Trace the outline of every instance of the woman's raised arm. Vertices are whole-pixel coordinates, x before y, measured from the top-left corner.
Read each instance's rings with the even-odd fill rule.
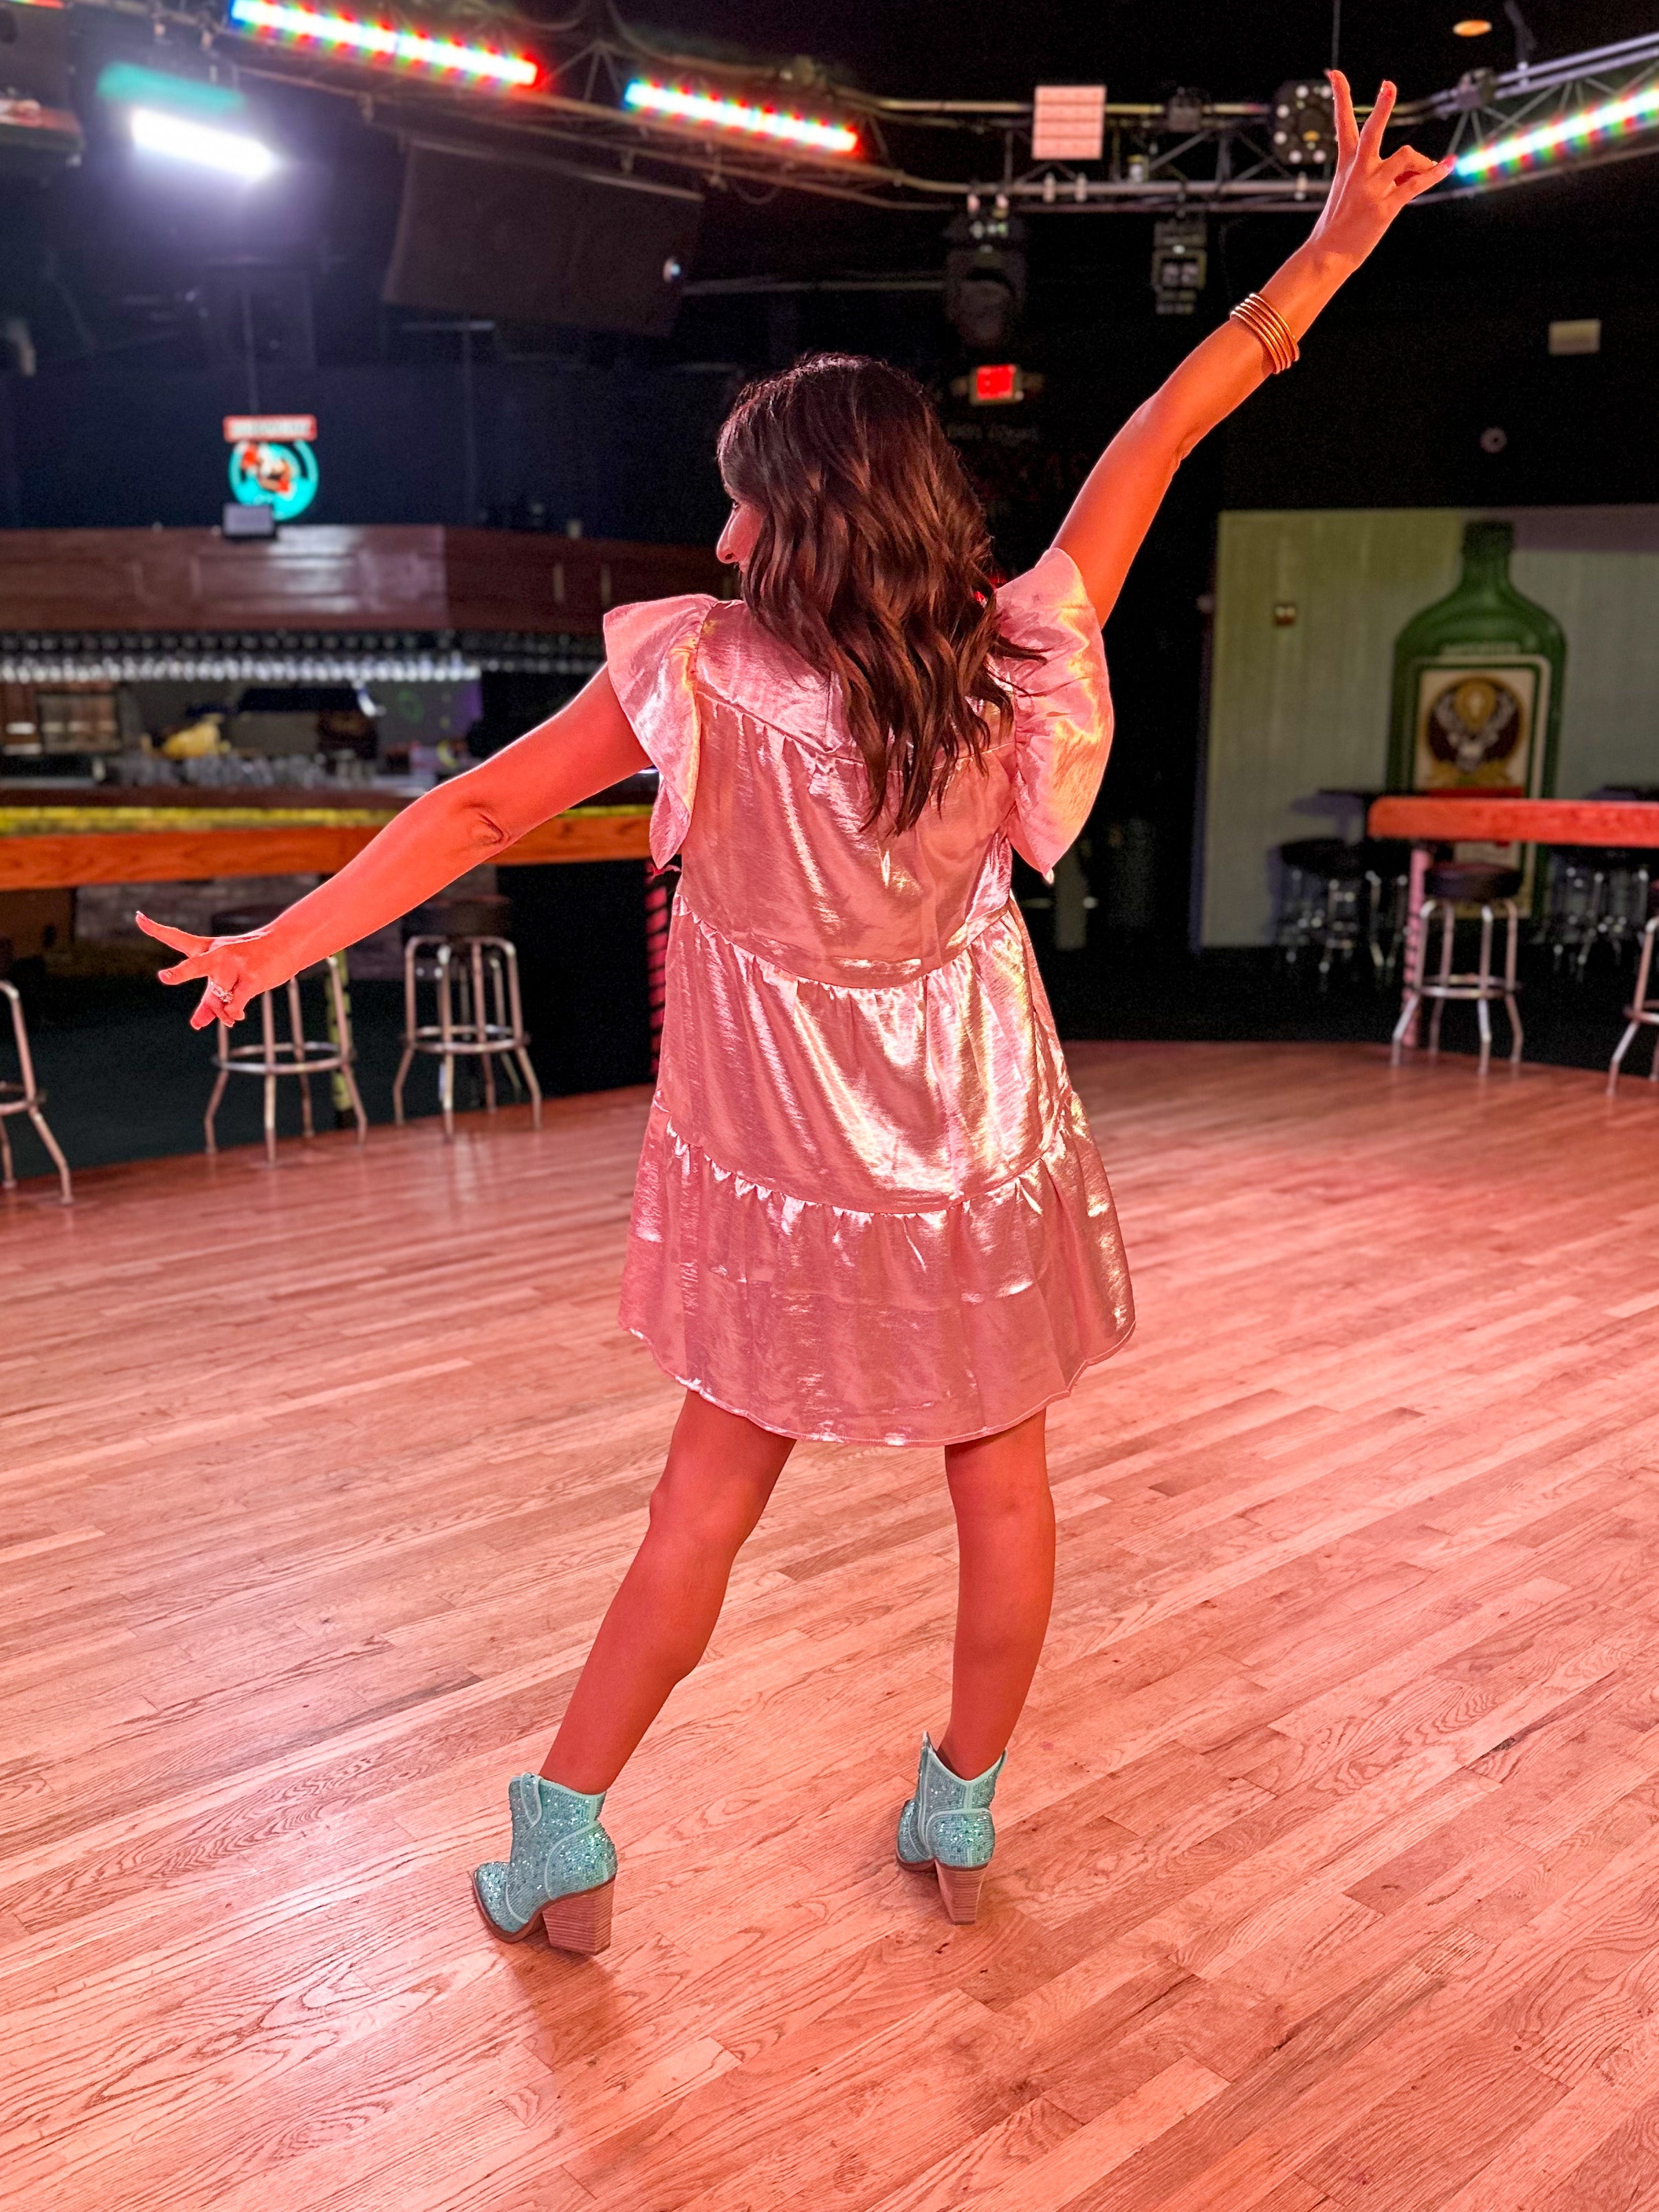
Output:
[[[1230,319],[1204,339],[1115,436],[1085,483],[1054,541],[1073,556],[1103,625],[1179,464],[1205,434],[1243,402],[1268,373],[1263,344],[1238,322]],[[1385,82],[1362,132],[1358,127],[1346,78],[1332,70],[1339,162],[1326,204],[1308,240],[1264,285],[1262,295],[1298,341],[1334,294],[1375,247],[1401,210],[1450,172],[1450,159],[1437,162],[1406,146],[1383,159],[1379,148],[1395,98],[1395,86]]]
[[[148,933],[187,957],[160,975],[169,985],[202,978],[207,986],[191,1018],[193,1028],[240,1019],[248,1001],[302,969],[396,920],[475,866],[486,862],[544,820],[650,764],[618,702],[607,671],[601,670],[566,708],[476,768],[433,789],[401,812],[349,864],[261,930],[234,937],[209,939],[137,916]]]

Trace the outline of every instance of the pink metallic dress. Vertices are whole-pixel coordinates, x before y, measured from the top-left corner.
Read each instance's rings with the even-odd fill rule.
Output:
[[[1047,872],[1079,831],[1097,790],[1110,740],[1111,708],[1100,634],[1074,563],[1057,548],[1000,594],[1005,633],[1037,654],[1000,669],[1017,697],[1015,727],[981,773],[965,765],[914,829],[896,836],[864,830],[868,781],[836,688],[761,629],[744,606],[699,595],[625,605],[606,617],[607,664],[623,711],[662,777],[650,831],[655,862],[683,856],[671,936],[661,1067],[639,1167],[620,1313],[672,1376],[720,1406],[788,1437],[898,1444],[947,1443],[1005,1429],[1069,1391],[1080,1370],[1120,1347],[1133,1326],[1129,1281],[1108,1180],[1066,1069],[1024,923],[1011,895],[1011,848]]]

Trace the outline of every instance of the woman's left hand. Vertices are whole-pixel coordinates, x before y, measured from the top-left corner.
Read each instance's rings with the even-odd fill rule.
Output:
[[[242,1018],[247,1005],[261,993],[285,981],[289,972],[274,955],[270,931],[263,929],[234,937],[206,938],[159,922],[140,912],[135,916],[141,928],[156,940],[186,956],[178,965],[158,971],[161,982],[175,986],[201,978],[207,987],[191,1016],[191,1027],[200,1030],[216,1019],[228,1027]]]
[[[1363,130],[1358,125],[1347,79],[1340,70],[1328,71],[1333,92],[1338,148],[1337,169],[1324,207],[1310,240],[1355,267],[1370,255],[1397,216],[1412,201],[1443,180],[1455,166],[1451,155],[1437,161],[1407,145],[1383,158],[1379,149],[1397,97],[1395,84],[1385,80]]]

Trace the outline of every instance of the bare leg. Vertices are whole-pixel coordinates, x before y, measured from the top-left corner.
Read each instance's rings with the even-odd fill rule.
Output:
[[[946,1468],[958,1534],[959,1579],[950,1723],[935,1747],[945,1764],[960,1778],[975,1778],[993,1765],[1006,1748],[1028,1693],[1047,1632],[1053,1593],[1055,1541],[1054,1510],[1046,1468],[1045,1415],[1040,1412],[1012,1430],[946,1449]]]
[[[736,1554],[759,1520],[793,1443],[687,1392],[662,1475],[652,1496],[648,1531],[605,1617],[543,1769],[544,1778],[586,1795],[608,1790],[678,1681],[696,1668],[716,1624]]]

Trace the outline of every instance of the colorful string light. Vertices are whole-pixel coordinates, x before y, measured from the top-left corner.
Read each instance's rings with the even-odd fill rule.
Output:
[[[842,155],[855,153],[859,147],[858,133],[845,125],[829,123],[791,112],[763,107],[744,101],[640,79],[630,81],[623,94],[623,106],[637,113],[654,114],[777,143]]]
[[[279,0],[233,0],[228,15],[234,25],[295,42],[343,51],[355,57],[477,83],[527,88],[535,84],[540,74],[538,64],[527,57],[501,52]]]
[[[1492,175],[1495,171],[1520,171],[1536,160],[1581,152],[1592,144],[1653,126],[1659,118],[1659,85],[1513,136],[1492,142],[1462,156],[1455,164],[1455,174],[1472,180]]]

